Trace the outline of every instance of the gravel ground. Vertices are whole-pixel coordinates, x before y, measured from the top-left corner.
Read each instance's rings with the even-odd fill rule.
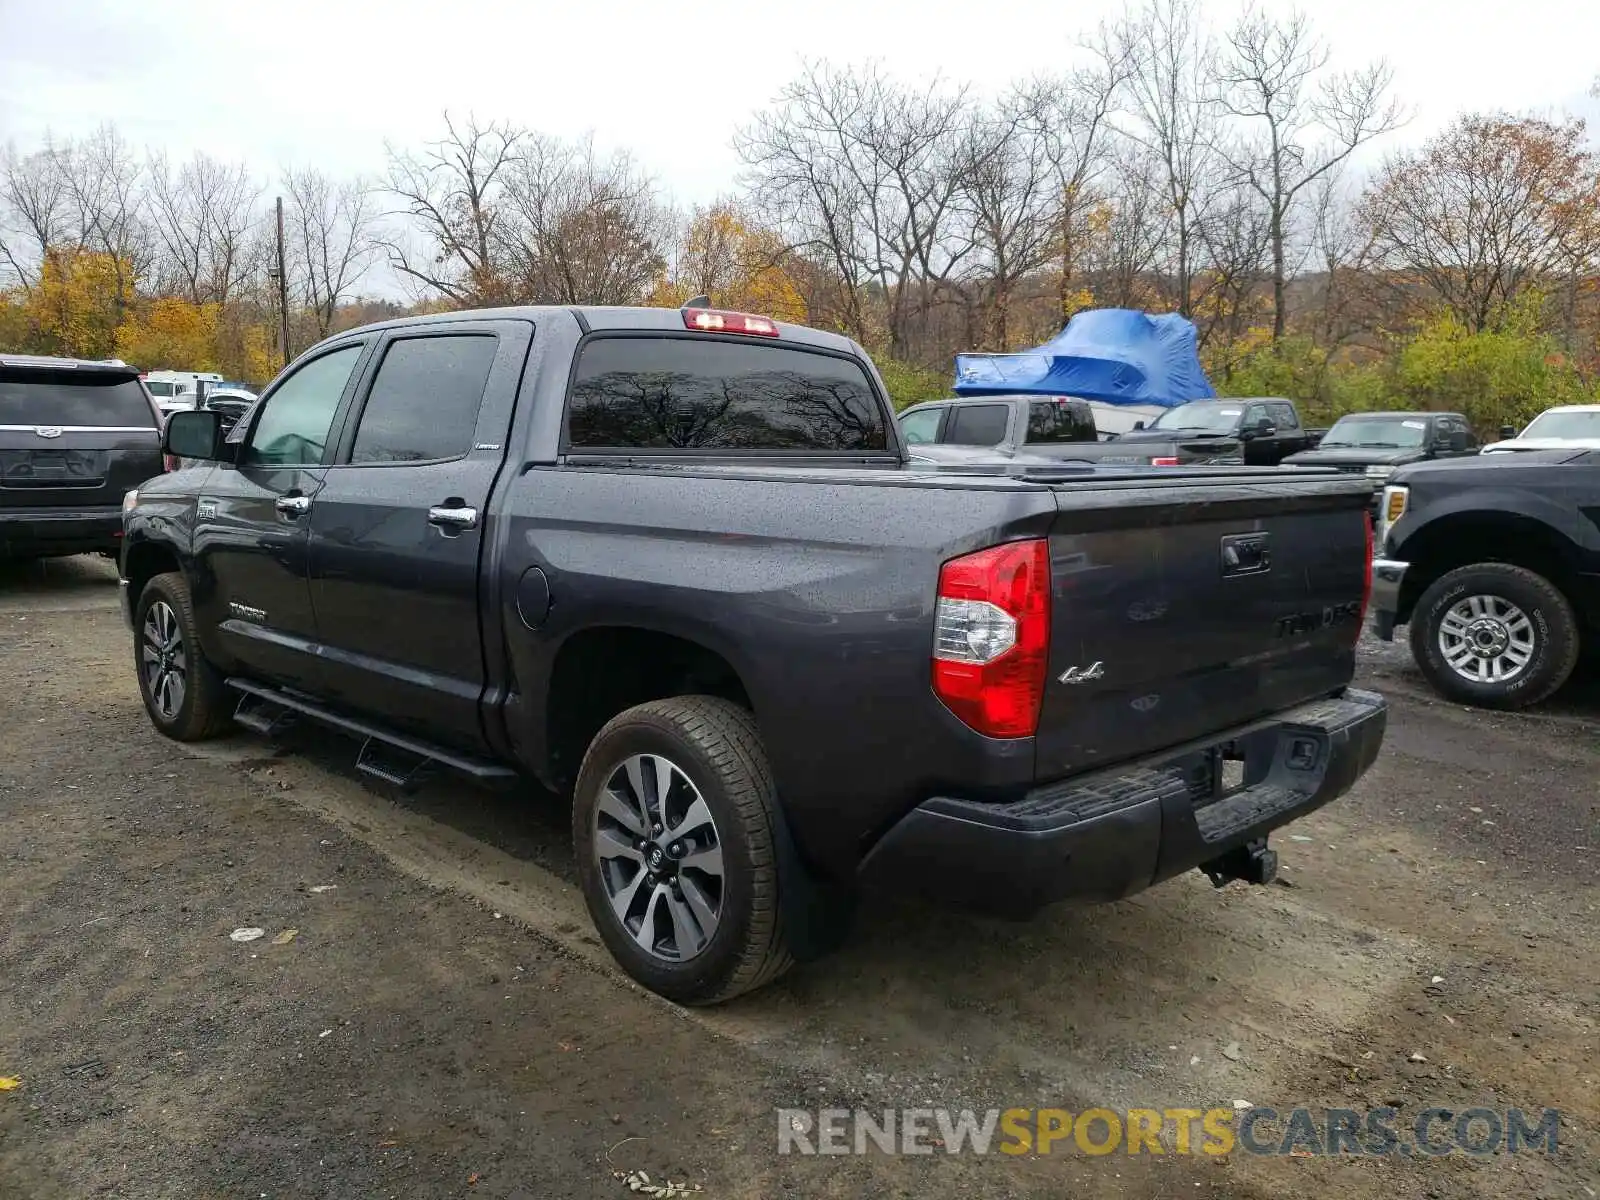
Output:
[[[89,559],[0,572],[0,866],[0,1075],[22,1083],[0,1094],[0,1197],[619,1197],[631,1194],[613,1172],[641,1169],[717,1196],[1124,1196],[1589,1197],[1600,1193],[1600,1062],[1596,856],[1600,854],[1600,700],[1580,686],[1534,714],[1483,714],[1435,699],[1397,647],[1363,645],[1361,679],[1393,702],[1385,755],[1351,796],[1279,835],[1284,884],[1216,891],[1195,874],[1111,907],[1054,910],[1024,926],[965,919],[887,900],[870,905],[843,952],[721,1010],[685,1012],[638,991],[611,969],[577,898],[561,813],[543,795],[485,793],[447,779],[397,799],[355,779],[351,743],[303,732],[279,747],[245,735],[189,749],[155,736],[139,705],[110,570]],[[809,1158],[776,1154],[776,1107],[889,1106],[1229,1107],[1236,1098],[1273,1106],[1562,1108],[1561,1154],[1432,1159],[961,1156]],[[239,926],[265,930],[255,942],[229,940]]]

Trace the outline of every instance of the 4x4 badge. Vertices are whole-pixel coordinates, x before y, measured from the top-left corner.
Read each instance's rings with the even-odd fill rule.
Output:
[[[1087,668],[1081,668],[1077,666],[1070,667],[1058,676],[1058,681],[1064,684],[1072,684],[1101,679],[1105,674],[1103,664],[1098,661]]]

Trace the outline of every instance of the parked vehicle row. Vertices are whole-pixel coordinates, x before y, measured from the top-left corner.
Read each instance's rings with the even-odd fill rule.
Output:
[[[165,427],[165,450],[195,465],[145,481],[127,500],[121,575],[141,693],[154,726],[173,739],[203,739],[235,721],[269,733],[306,718],[357,734],[361,770],[394,783],[441,765],[505,783],[531,776],[570,798],[580,881],[598,931],[624,969],[681,1002],[713,1002],[759,986],[838,940],[855,897],[880,887],[1017,917],[1059,898],[1116,899],[1198,866],[1217,883],[1273,877],[1269,833],[1345,792],[1377,756],[1386,723],[1382,698],[1349,688],[1370,578],[1367,482],[1318,471],[1049,465],[1024,471],[936,471],[909,455],[875,369],[857,344],[833,334],[712,309],[524,308],[410,318],[340,334],[305,353],[228,432],[215,412],[176,412]]]
[[[974,452],[966,457],[976,460],[985,452],[1114,465],[1171,466],[1208,465],[1275,465],[1313,443],[1321,431],[1303,429],[1295,403],[1281,399],[1197,401],[1165,410],[1148,422],[1138,418],[1125,432],[1108,434],[1099,427],[1100,414],[1112,407],[1073,397],[997,394],[946,399],[911,406],[900,413],[898,422],[907,444],[963,447]]]

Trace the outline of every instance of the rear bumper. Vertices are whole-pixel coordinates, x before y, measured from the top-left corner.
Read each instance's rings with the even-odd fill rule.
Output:
[[[115,552],[119,546],[122,529],[121,505],[80,508],[0,508],[0,555],[55,555],[94,552]]]
[[[998,916],[1025,917],[1058,899],[1114,900],[1221,857],[1344,794],[1373,763],[1382,745],[1388,711],[1381,695],[1350,689],[1340,698],[1313,702],[1144,761],[1039,789],[1002,806],[935,796],[894,824],[864,860],[859,873],[863,884],[905,891]],[[1243,785],[1224,795],[1220,775],[1223,758],[1243,760]]]
[[[1379,557],[1372,562],[1372,587],[1370,600],[1371,624],[1373,631],[1381,640],[1392,642],[1396,626],[1401,623],[1401,592],[1408,563]]]

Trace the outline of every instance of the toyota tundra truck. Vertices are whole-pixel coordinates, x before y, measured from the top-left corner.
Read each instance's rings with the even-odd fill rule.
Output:
[[[339,334],[300,356],[231,430],[205,410],[172,414],[163,447],[182,466],[127,495],[121,573],[137,681],[154,728],[184,742],[240,725],[275,736],[296,720],[328,723],[356,737],[360,770],[400,786],[437,767],[569,803],[581,888],[602,939],[630,976],[675,1001],[710,1004],[747,991],[835,945],[858,898],[886,888],[1018,918],[1058,900],[1115,900],[1197,867],[1218,884],[1271,879],[1269,833],[1347,791],[1378,755],[1387,712],[1380,696],[1350,687],[1369,584],[1369,484],[1329,473],[1045,464],[952,471],[910,462],[879,375],[858,344],[835,334],[711,308],[539,307],[416,316]]]

